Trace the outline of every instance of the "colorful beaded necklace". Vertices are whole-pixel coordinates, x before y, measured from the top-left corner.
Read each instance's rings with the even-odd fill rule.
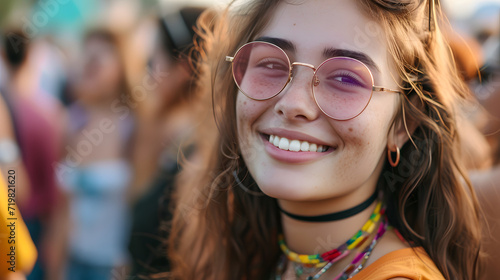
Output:
[[[376,234],[369,245],[365,247],[365,249],[358,253],[349,266],[348,266],[333,280],[340,280],[347,279],[351,277],[362,269],[364,264],[370,255],[379,238],[384,234],[388,226],[387,220],[384,215],[385,213],[385,207],[381,207],[383,202],[379,201],[369,219],[358,232],[354,235],[346,242],[339,247],[322,254],[308,255],[298,254],[292,251],[286,246],[283,235],[279,235],[279,245],[287,259],[298,264],[295,269],[296,276],[301,276],[304,272],[304,268],[322,268],[316,275],[307,277],[307,279],[317,279],[323,275],[335,263],[347,256],[353,250],[360,248],[369,238],[374,231],[379,221],[382,220],[379,226]],[[278,267],[276,279],[280,279],[283,272],[285,258]]]

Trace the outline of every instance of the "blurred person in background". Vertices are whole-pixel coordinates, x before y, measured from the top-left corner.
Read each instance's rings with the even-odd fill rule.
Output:
[[[55,253],[57,246],[53,241],[57,239],[57,232],[53,231],[58,215],[54,206],[59,203],[59,194],[53,166],[58,159],[61,140],[59,112],[53,108],[57,107],[57,101],[49,96],[43,96],[39,94],[40,90],[36,82],[36,76],[31,63],[33,57],[31,53],[31,42],[22,32],[15,30],[5,32],[3,46],[3,55],[8,74],[8,78],[3,86],[6,101],[12,112],[15,133],[27,175],[26,180],[18,182],[27,186],[20,193],[18,204],[32,238],[39,251],[40,256],[33,270],[27,279],[41,279],[52,273],[51,264],[58,261]],[[48,103],[55,104],[51,111],[42,105]]]
[[[171,219],[170,198],[176,175],[180,168],[178,157],[191,157],[194,148],[188,143],[197,124],[199,109],[199,98],[196,85],[197,74],[196,61],[199,54],[193,48],[193,41],[197,42],[194,28],[197,19],[204,9],[200,7],[185,7],[180,9],[175,9],[157,21],[158,32],[156,46],[150,61],[151,75],[157,77],[152,91],[142,105],[143,109],[135,139],[134,154],[135,175],[131,191],[133,207],[133,223],[129,249],[132,259],[132,268],[131,275],[146,275],[169,270],[169,263],[166,257],[166,250],[162,245],[161,240],[165,240],[166,228],[162,226]]]
[[[486,124],[486,120],[485,111],[481,107],[474,95],[474,93],[471,89],[468,94],[466,102],[462,102],[459,107],[462,113],[457,121],[459,122],[459,131],[461,138],[461,142],[462,154],[465,166],[469,170],[479,170],[491,168],[492,162],[490,145],[482,133]],[[460,76],[465,83],[469,84],[478,77],[479,71],[478,67],[483,64],[484,59],[479,42],[473,37],[463,32],[453,29],[451,25],[447,25],[443,23],[444,28],[443,33],[449,45],[452,52],[455,65]]]
[[[12,197],[16,201],[20,200],[21,194],[26,186],[17,183],[27,178],[21,173],[22,166],[18,147],[15,138],[13,126],[9,109],[0,94],[0,197],[0,253],[0,279],[9,280],[19,280],[26,279],[26,275],[30,274],[37,258],[37,253],[34,244],[18,210],[16,205],[10,205]],[[9,270],[13,267],[10,261],[11,245],[15,245],[11,242],[11,230],[10,223],[12,218],[16,218],[15,223],[16,256],[15,271]]]
[[[496,165],[500,163],[500,109],[500,76],[500,41],[499,37],[500,25],[500,5],[497,3],[486,3],[479,6],[472,16],[468,19],[468,23],[473,34],[472,34],[480,44],[480,49],[474,48],[473,55],[468,55],[469,61],[475,55],[481,57],[475,68],[476,75],[470,82],[471,89],[475,96],[486,112],[486,122],[482,129],[488,140],[492,148],[493,156],[493,163]]]
[[[6,173],[8,169],[12,169],[16,171],[18,179],[17,185],[18,187],[16,191],[16,199],[18,202],[25,201],[29,193],[29,179],[27,176],[25,169],[23,165],[19,146],[17,140],[16,128],[13,121],[14,119],[14,114],[12,104],[7,103],[7,96],[0,90],[0,146],[0,170]]]
[[[134,116],[128,104],[132,98],[125,69],[126,63],[121,43],[123,38],[106,29],[96,29],[89,32],[84,39],[82,63],[78,76],[71,88],[75,95],[75,102],[68,107],[67,141],[65,147],[66,154],[58,169],[58,175],[63,182],[63,187],[69,198],[69,243],[66,273],[66,279],[77,280],[109,280],[114,269],[127,264],[126,244],[129,230],[129,213],[126,200],[126,195],[131,179],[130,148],[134,127]]]

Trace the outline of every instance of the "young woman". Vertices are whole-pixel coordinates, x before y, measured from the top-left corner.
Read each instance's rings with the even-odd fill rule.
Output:
[[[188,139],[195,129],[197,121],[195,112],[201,107],[196,88],[196,78],[193,71],[196,60],[195,53],[190,52],[191,46],[196,38],[193,28],[199,16],[205,8],[188,6],[177,10],[170,10],[170,14],[158,19],[158,39],[156,49],[151,58],[151,65],[158,75],[165,75],[159,81],[150,96],[151,100],[145,101],[143,111],[147,114],[138,114],[138,121],[133,150],[134,174],[130,193],[133,200],[131,235],[128,248],[131,256],[131,270],[130,275],[135,276],[154,274],[168,269],[168,260],[166,255],[162,236],[165,232],[162,228],[172,220],[172,208],[169,202],[174,185],[174,179],[180,169],[178,164],[179,148],[185,157],[189,157],[194,147],[189,147]],[[175,24],[182,23],[181,27]]]
[[[207,41],[219,44],[211,46],[214,111],[220,134],[213,142],[212,155],[192,179],[179,187],[177,206],[170,238],[170,253],[174,279],[476,279],[480,248],[480,235],[476,198],[460,162],[455,109],[464,92],[439,26],[440,6],[434,1],[331,0],[271,1],[256,0],[244,5],[235,5],[215,25],[215,32],[207,34]]]
[[[67,153],[64,158],[58,175],[66,195],[69,199],[69,216],[71,224],[69,235],[66,279],[111,279],[113,268],[125,265],[127,260],[126,244],[128,239],[129,217],[127,195],[131,180],[131,168],[130,153],[131,141],[134,129],[134,118],[131,108],[126,105],[126,101],[132,98],[128,80],[124,70],[126,61],[122,51],[121,36],[104,28],[90,31],[84,38],[82,68],[74,87],[75,101],[68,109],[68,133],[65,149]]]

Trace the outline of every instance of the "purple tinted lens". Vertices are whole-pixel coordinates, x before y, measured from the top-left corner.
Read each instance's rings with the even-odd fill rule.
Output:
[[[316,72],[316,76],[319,81],[314,87],[314,94],[318,105],[324,113],[333,118],[339,120],[346,120],[357,116],[366,108],[371,98],[373,83],[373,79],[369,70],[365,65],[358,61],[350,58],[339,57],[329,59],[322,64]]]
[[[242,92],[251,98],[259,100],[269,99],[279,93],[285,86],[289,78],[290,68],[289,60],[285,53],[279,48],[271,44],[263,42],[253,42],[243,46],[237,53],[233,61],[233,74],[235,81]]]

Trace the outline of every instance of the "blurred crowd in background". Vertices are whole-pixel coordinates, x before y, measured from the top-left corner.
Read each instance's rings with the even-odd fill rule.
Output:
[[[164,222],[170,219],[169,203],[173,180],[180,167],[178,158],[190,156],[195,148],[188,141],[200,124],[204,97],[210,91],[197,89],[193,84],[197,77],[196,62],[202,55],[188,48],[200,40],[192,26],[206,6],[188,5],[184,2],[154,1],[96,0],[76,1],[64,0],[2,1],[0,5],[0,90],[1,126],[13,128],[1,130],[0,141],[0,167],[16,165],[18,177],[17,201],[22,215],[38,251],[38,260],[27,279],[140,279],[139,275],[154,274],[169,270],[166,255]],[[500,160],[500,147],[500,3],[480,5],[470,16],[457,20],[450,18],[454,28],[448,35],[459,69],[470,86],[471,102],[463,107],[469,119],[463,126],[471,125],[467,150],[474,151],[468,167],[478,173],[496,166]],[[6,140],[10,137],[15,141],[18,151]],[[474,134],[476,129],[483,134]],[[487,190],[484,196],[491,197]]]

